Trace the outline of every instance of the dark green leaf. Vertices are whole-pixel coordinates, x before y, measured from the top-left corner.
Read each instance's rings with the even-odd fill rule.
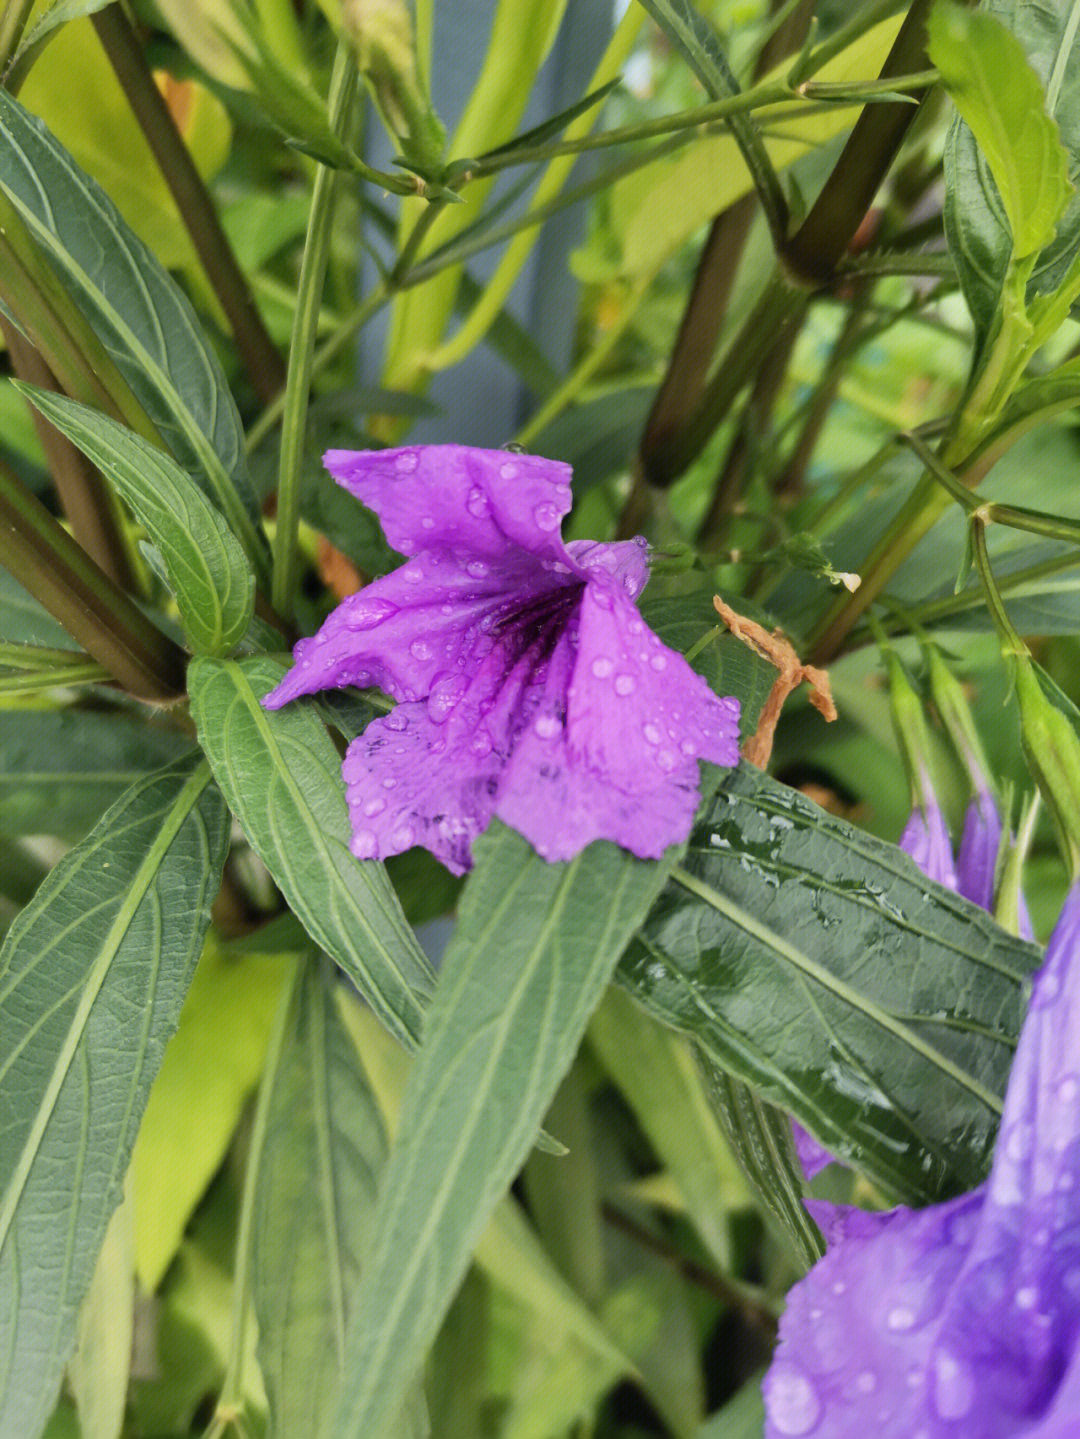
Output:
[[[511,140],[484,153],[481,160],[496,155],[504,155],[518,149],[541,144],[557,135],[579,116],[603,101],[621,82],[622,76],[618,76],[591,92],[575,103],[530,130],[518,134]]]
[[[280,680],[285,668],[265,656],[225,663],[198,656],[188,670],[192,714],[216,778],[251,844],[314,941],[342,968],[386,1026],[408,1047],[419,1043],[425,1002],[434,978],[381,864],[356,860],[349,850],[350,826],[338,755],[324,727],[312,711],[296,704],[280,712],[265,712],[259,701]]]
[[[489,1217],[535,1141],[541,1120],[576,1050],[586,1024],[631,933],[650,906],[678,852],[674,847],[663,862],[645,864],[606,842],[593,844],[568,864],[546,864],[523,838],[496,822],[476,845],[476,866],[463,893],[457,930],[447,953],[425,1034],[406,1089],[398,1136],[382,1183],[369,1255],[350,1325],[342,1400],[331,1432],[339,1439],[379,1439],[395,1430],[406,1395],[458,1286]]]
[[[0,567],[0,641],[31,644],[46,647],[78,650],[78,644],[11,575],[6,569]]]
[[[986,913],[926,879],[904,853],[826,813],[795,792],[744,765],[728,779],[692,838],[690,850],[623,961],[620,978],[653,1014],[692,1034],[714,1063],[791,1112],[831,1151],[847,1157],[891,1195],[918,1204],[976,1185],[986,1173],[1011,1057],[1024,1007],[1023,983],[1040,958],[1038,949],[1005,933]]]
[[[0,956],[0,1084],[4,1141],[0,1154],[0,1433],[30,1439],[40,1432],[56,1400],[82,1297],[89,1286],[108,1221],[118,1201],[140,1117],[195,966],[223,862],[228,830],[226,810],[197,752],[133,785],[85,840],[62,859],[12,926]]]
[[[0,835],[12,838],[27,834],[47,833],[72,842],[82,839],[92,825],[130,785],[190,748],[190,741],[179,732],[158,724],[139,722],[123,713],[17,709],[0,711]]]
[[[102,340],[119,369],[176,458],[220,508],[256,568],[266,569],[266,549],[260,530],[257,503],[247,474],[241,423],[219,363],[182,291],[125,223],[98,184],[83,172],[45,126],[7,94],[0,90],[0,182],[76,304]]]
[[[336,1397],[344,1356],[346,1318],[359,1277],[361,1259],[387,1145],[382,1120],[334,1001],[332,975],[310,961],[294,993],[283,1043],[273,1075],[255,1193],[253,1236],[253,1300],[259,1328],[259,1358],[270,1407],[269,1436],[316,1436]]]
[[[67,397],[19,383],[38,410],[67,436],[114,485],[161,553],[187,638],[194,651],[216,655],[229,653],[245,634],[253,614],[254,577],[239,543],[219,513],[185,471],[166,454],[115,421]]]

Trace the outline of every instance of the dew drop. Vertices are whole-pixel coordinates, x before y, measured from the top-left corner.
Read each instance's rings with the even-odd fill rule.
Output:
[[[589,593],[594,603],[601,609],[610,610],[612,607],[612,600],[610,594],[598,585],[593,585],[589,587]]]
[[[561,517],[558,508],[550,502],[545,502],[536,506],[533,511],[533,516],[536,524],[542,531],[551,532],[558,528]]]
[[[866,1370],[860,1372],[856,1377],[854,1383],[854,1387],[857,1392],[861,1394],[870,1394],[877,1388],[877,1377],[873,1371]]]
[[[394,846],[402,850],[409,848],[413,844],[415,837],[415,833],[412,826],[406,824],[393,831],[392,840]]]
[[[386,810],[387,801],[379,796],[365,803],[363,810],[366,817],[374,817]]]
[[[676,768],[678,761],[674,753],[668,749],[664,749],[659,751],[656,757],[656,762],[662,770],[669,773]]]
[[[1062,1080],[1057,1087],[1057,1096],[1060,1102],[1067,1104],[1071,1104],[1075,1101],[1080,1090],[1077,1080],[1073,1075]]]
[[[375,855],[377,847],[377,836],[371,830],[360,830],[354,836],[351,843],[351,851],[358,859],[369,859]]]
[[[974,1379],[969,1366],[963,1361],[944,1351],[935,1356],[934,1367],[934,1401],[938,1414],[945,1419],[959,1419],[968,1414],[974,1401],[975,1393]]]
[[[906,1306],[897,1306],[889,1311],[886,1317],[886,1326],[893,1331],[901,1331],[908,1330],[914,1327],[916,1320],[915,1312]]]
[[[1033,1128],[1029,1122],[1021,1120],[1013,1125],[1006,1136],[1005,1151],[1008,1158],[1015,1162],[1020,1162],[1027,1158],[1031,1151],[1033,1142]]]
[[[467,562],[466,567],[466,572],[474,578],[484,578],[489,572],[489,566],[484,562],[480,560],[472,560]]]
[[[536,721],[534,727],[536,734],[543,739],[551,739],[560,733],[562,727],[558,719],[551,715],[542,715]]]
[[[500,467],[499,474],[502,479],[509,480],[516,478],[519,472],[519,468],[514,462],[505,462]]]
[[[394,711],[385,718],[385,727],[393,731],[401,731],[405,729],[407,724],[406,718],[396,711]]]
[[[592,662],[591,671],[596,678],[601,679],[609,677],[612,673],[614,669],[614,665],[612,661],[605,657],[599,657]]]
[[[462,675],[449,675],[437,681],[433,686],[427,701],[427,712],[430,719],[437,724],[443,723],[454,708],[467,687],[467,679]]]
[[[642,633],[643,629],[643,623],[639,620],[632,620],[629,626],[629,633],[636,635]]]
[[[390,602],[377,597],[368,598],[361,596],[357,597],[354,603],[345,602],[345,623],[350,630],[363,631],[371,629],[398,612],[398,607]]]
[[[433,653],[431,645],[426,641],[422,639],[418,639],[413,641],[410,647],[410,652],[417,661],[425,661],[431,658]]]
[[[1024,1286],[1015,1291],[1015,1302],[1017,1307],[1023,1310],[1029,1310],[1034,1308],[1038,1299],[1038,1289],[1033,1286]]]
[[[400,454],[395,461],[395,468],[402,473],[409,473],[413,472],[417,469],[419,461],[418,456],[413,451],[407,451]]]
[[[389,777],[382,780],[382,787],[388,790],[396,787],[397,781],[393,778]]]
[[[821,1416],[821,1404],[818,1394],[809,1379],[795,1366],[781,1363],[775,1363],[768,1380],[765,1395],[767,1415],[772,1425],[779,1434],[787,1436],[801,1436],[811,1433]]]
[[[650,660],[650,664],[653,670],[660,672],[666,668],[667,664],[666,658],[662,653],[657,653],[652,656]]]
[[[433,529],[435,526],[435,521],[433,517],[429,516],[423,516],[420,521],[422,528],[429,530]]]
[[[408,564],[401,571],[402,577],[407,583],[414,584],[418,584],[422,582],[424,578],[424,573],[421,567],[416,564]]]
[[[492,741],[484,731],[478,731],[472,738],[469,745],[470,752],[477,757],[483,757],[489,754],[493,747]]]
[[[477,518],[481,518],[487,515],[489,511],[489,504],[486,494],[478,487],[473,487],[466,500],[466,507],[470,514]]]
[[[643,734],[648,743],[654,745],[658,745],[662,738],[661,733],[655,724],[648,722],[643,727]]]
[[[630,695],[636,689],[636,682],[633,676],[626,674],[621,674],[616,677],[614,684],[615,693],[623,697]]]
[[[698,752],[698,746],[693,740],[685,739],[680,744],[680,748],[683,754],[689,756],[695,756]]]

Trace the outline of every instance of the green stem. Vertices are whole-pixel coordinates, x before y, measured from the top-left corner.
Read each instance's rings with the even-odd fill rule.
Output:
[[[85,664],[59,667],[47,670],[31,670],[10,674],[0,673],[0,696],[30,694],[45,689],[89,683],[106,683],[114,677],[102,666],[88,659]]]
[[[108,577],[7,467],[0,464],[0,562],[124,688],[140,698],[168,702],[183,693],[186,656]]]
[[[986,525],[978,515],[972,515],[970,522],[970,529],[975,565],[980,577],[988,607],[1001,641],[1002,653],[1006,658],[1010,655],[1025,656],[1029,654],[1027,646],[1017,633],[1009,618],[993,575],[986,543]]]
[[[886,596],[881,599],[895,614],[884,622],[890,634],[905,630],[917,622],[924,626],[934,626],[940,621],[979,607],[985,602],[980,591],[970,588],[959,593],[909,606],[903,610],[902,618],[897,605]],[[1078,558],[1074,552],[1052,558],[1008,573],[996,581],[999,591],[1008,593],[1051,576],[1078,569]],[[860,628],[853,636],[853,641],[862,638],[863,632]]]
[[[297,294],[284,401],[276,529],[273,550],[274,567],[271,600],[277,612],[291,616],[298,573],[298,537],[300,482],[319,308],[322,295],[329,250],[334,203],[340,180],[339,172],[321,165],[316,174]],[[343,136],[358,80],[354,54],[348,40],[341,40],[335,57],[328,96],[328,120],[334,135]]]
[[[92,17],[96,32],[171,193],[212,288],[230,324],[238,352],[259,399],[265,403],[283,388],[285,377],[285,366],[258,313],[245,277],[236,260],[210,196],[153,75],[134,30],[119,3],[111,4]]]
[[[241,1418],[243,1410],[243,1371],[247,1322],[250,1305],[250,1276],[256,1195],[266,1146],[271,1100],[280,1070],[288,1030],[303,973],[304,960],[297,964],[280,998],[260,1083],[246,1160],[238,1223],[233,1277],[231,1333],[227,1365],[213,1422],[228,1424]]]
[[[6,76],[6,72],[17,49],[27,22],[33,9],[34,0],[7,0],[0,17],[0,78],[0,84]]]

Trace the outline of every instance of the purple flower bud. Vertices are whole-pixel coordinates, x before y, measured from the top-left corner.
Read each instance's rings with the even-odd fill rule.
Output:
[[[634,603],[649,578],[644,541],[564,544],[559,530],[571,503],[569,466],[539,457],[453,445],[368,452],[330,451],[324,460],[333,477],[379,516],[389,543],[409,559],[338,606],[315,636],[296,644],[293,668],[263,703],[274,709],[302,694],[348,685],[377,686],[399,701],[391,715],[374,720],[350,745],[343,765],[357,857],[382,858],[422,844],[457,874],[471,867],[471,843],[495,815],[517,830],[549,861],[568,860],[594,839],[608,839],[646,859],[687,838],[699,797],[699,759],[730,766],[738,762],[738,700],[718,697],[684,660],[646,627]]]
[[[1080,890],[1077,885],[1067,898],[1038,975],[1012,1066],[990,1178],[978,1190],[939,1205],[874,1214],[818,1202],[808,1204],[826,1236],[828,1253],[790,1293],[776,1355],[765,1381],[766,1439],[859,1439],[870,1433],[877,1439],[1069,1439],[1080,1432]]]
[[[981,787],[967,809],[963,834],[957,859],[957,889],[962,896],[990,911],[994,907],[996,868],[1003,830],[1003,826],[993,794]],[[1022,892],[1018,897],[1018,930],[1022,938],[1031,939],[1035,936]]]
[[[899,847],[912,857],[927,877],[953,890],[957,889],[957,875],[952,848],[944,816],[938,803],[928,776],[924,774],[922,787],[924,803],[913,810],[899,841]]]

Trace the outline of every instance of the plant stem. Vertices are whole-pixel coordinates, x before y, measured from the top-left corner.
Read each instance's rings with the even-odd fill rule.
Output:
[[[70,522],[75,538],[102,569],[121,588],[129,591],[136,588],[135,569],[116,498],[99,473],[71,441],[44,418],[34,406],[30,406],[31,416],[65,514]],[[55,378],[37,351],[14,325],[0,316],[0,326],[16,377],[49,391],[57,390]]]
[[[298,569],[297,544],[301,472],[318,316],[327,265],[334,203],[340,180],[339,172],[321,165],[316,174],[298,286],[284,401],[276,528],[273,550],[274,567],[271,599],[276,610],[287,618],[292,612]],[[335,56],[328,96],[328,120],[333,133],[340,138],[345,132],[358,77],[352,45],[342,38]]]
[[[33,9],[34,0],[7,0],[0,17],[0,84],[3,79],[20,42],[23,31]]]
[[[119,3],[112,3],[92,17],[96,32],[169,188],[213,290],[231,326],[237,349],[258,398],[265,404],[282,389],[285,381],[285,366],[262,321],[244,275],[237,262],[209,194],[165,100],[155,82],[137,36]]]
[[[119,589],[7,467],[0,463],[0,562],[126,690],[143,699],[168,702],[183,693],[186,655],[152,623],[123,591]]]
[[[818,285],[831,279],[883,181],[920,106],[899,101],[865,106],[840,156],[800,229],[781,247],[781,259],[791,275],[801,283]],[[881,71],[881,79],[906,77],[927,69],[926,26],[933,0],[914,0]],[[918,91],[912,91],[912,98],[919,99]]]

